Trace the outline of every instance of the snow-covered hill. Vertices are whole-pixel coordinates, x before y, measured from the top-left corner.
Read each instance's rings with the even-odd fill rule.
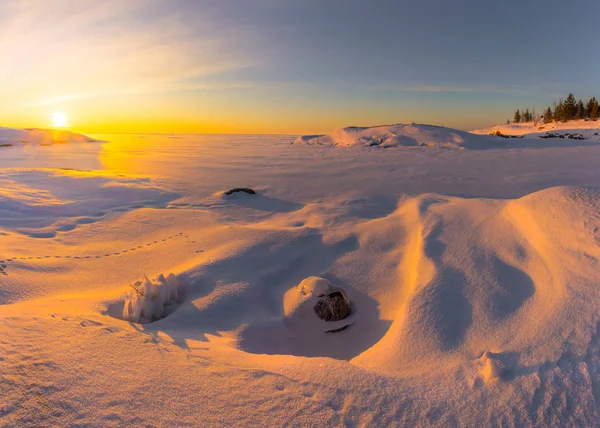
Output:
[[[339,129],[329,134],[323,135],[309,135],[300,137],[295,140],[294,144],[333,146],[375,146],[384,147],[417,146],[455,148],[470,148],[481,147],[490,143],[490,139],[483,138],[464,131],[436,126],[415,124],[407,125],[398,124],[372,127],[348,127]]]
[[[575,120],[577,121],[559,122],[554,122],[546,124],[539,122],[536,124],[532,122],[520,123],[502,124],[474,130],[469,132],[480,135],[491,135],[499,132],[504,135],[521,136],[528,138],[535,138],[548,136],[552,137],[553,135],[557,138],[568,138],[568,135],[579,135],[588,140],[600,140],[600,120]]]
[[[0,127],[0,146],[7,146],[25,144],[36,144],[45,145],[65,143],[74,143],[91,142],[95,140],[82,134],[72,132],[67,130],[45,129],[32,128],[26,129],[20,129]]]

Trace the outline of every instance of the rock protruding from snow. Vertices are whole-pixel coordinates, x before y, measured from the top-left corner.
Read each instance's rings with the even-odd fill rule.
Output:
[[[228,196],[237,193],[244,193],[252,195],[256,195],[256,191],[250,188],[234,188],[225,192],[224,194]]]
[[[372,127],[348,127],[337,130],[330,134],[324,135],[314,135],[302,136],[295,140],[294,144],[301,145],[340,146],[391,147],[409,147],[413,146],[459,148],[469,148],[486,144],[490,142],[482,137],[467,132],[449,128],[427,125],[388,125]]]
[[[145,276],[143,280],[137,281],[132,285],[133,291],[124,302],[123,313],[123,319],[136,323],[147,323],[159,320],[173,312],[177,305],[181,295],[180,284],[176,277],[171,273],[165,278],[162,274],[157,277],[155,281],[152,281]]]
[[[346,300],[341,292],[336,291],[321,298],[314,307],[315,314],[321,319],[327,321],[340,321],[346,318],[350,312],[350,306],[348,301]]]
[[[351,303],[347,292],[341,288],[333,286],[327,279],[313,276],[305,279],[297,286],[289,290],[284,297],[284,310],[285,320],[288,327],[308,333],[313,332],[322,333],[340,331],[344,329],[354,321],[349,316],[351,312]]]
[[[491,133],[490,134],[490,135],[500,137],[509,139],[512,138],[524,138],[524,136],[507,135],[502,133],[500,130],[496,130]]]

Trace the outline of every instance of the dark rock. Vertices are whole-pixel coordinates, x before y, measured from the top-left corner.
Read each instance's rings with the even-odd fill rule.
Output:
[[[524,138],[524,136],[521,136],[509,135],[501,133],[499,130],[496,130],[490,134],[489,135],[505,138],[510,139],[516,138],[519,139]]]
[[[235,193],[242,192],[244,192],[248,194],[255,195],[256,193],[253,189],[247,188],[235,188],[225,192],[225,195],[231,195]]]
[[[321,298],[314,307],[314,311],[319,318],[326,321],[338,321],[342,320],[348,316],[350,312],[350,305],[341,292],[335,291]]]
[[[493,131],[490,135],[504,138],[508,138],[508,136],[507,136],[500,131],[498,130]]]
[[[558,138],[565,139],[565,138],[573,140],[586,140],[586,138],[581,134],[561,133],[563,134],[551,133],[547,133],[544,135],[538,137],[541,138]]]

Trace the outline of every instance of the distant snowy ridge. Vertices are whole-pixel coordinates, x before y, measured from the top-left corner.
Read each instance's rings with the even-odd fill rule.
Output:
[[[66,130],[44,129],[34,128],[20,129],[0,127],[0,145],[8,145],[29,144],[27,143],[45,145],[67,143],[81,143],[94,141],[95,140],[82,134],[76,133]]]
[[[481,135],[490,135],[499,132],[504,135],[521,136],[528,138],[535,138],[549,134],[575,133],[582,135],[585,139],[594,140],[600,140],[600,120],[591,120],[585,119],[583,120],[576,120],[564,122],[556,122],[546,123],[540,122],[536,123],[532,122],[503,124],[483,128],[470,131],[471,133]]]
[[[300,137],[293,142],[297,145],[348,146],[381,147],[408,147],[412,146],[458,148],[473,148],[489,144],[491,140],[464,131],[436,126],[415,124],[407,125],[398,125],[390,125],[370,127],[348,127],[339,129],[329,134],[323,135],[309,135]]]

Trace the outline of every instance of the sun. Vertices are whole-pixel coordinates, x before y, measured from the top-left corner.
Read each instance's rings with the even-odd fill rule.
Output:
[[[54,112],[52,117],[52,121],[55,127],[61,128],[66,126],[67,124],[67,118],[65,114],[61,112]]]

